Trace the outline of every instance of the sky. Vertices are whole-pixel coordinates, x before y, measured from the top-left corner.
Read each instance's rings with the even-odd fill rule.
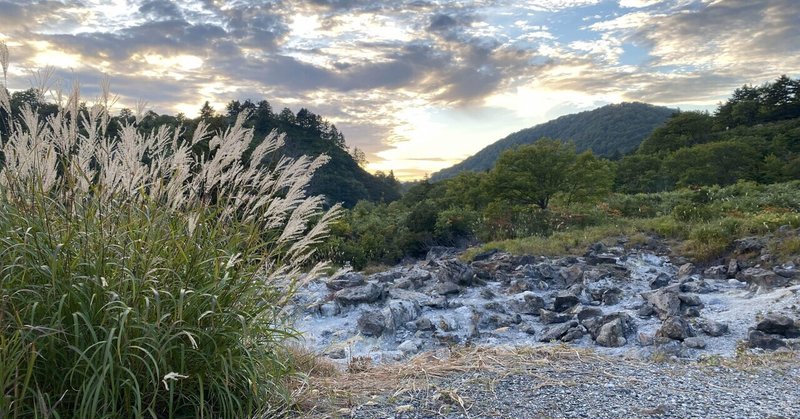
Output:
[[[564,115],[624,101],[640,101],[673,107],[711,111],[737,87],[771,81],[781,75],[800,76],[800,0],[294,0],[161,0],[0,0],[0,39],[9,46],[11,61],[7,84],[11,90],[30,88],[35,70],[52,66],[57,79],[80,82],[84,96],[97,95],[102,78],[107,75],[122,107],[132,108],[143,99],[154,112],[196,116],[206,99],[220,112],[229,100],[268,100],[276,111],[288,106],[295,112],[304,107],[330,120],[344,133],[348,145],[365,151],[369,170],[393,171],[399,179],[415,179],[456,163],[510,133]]]

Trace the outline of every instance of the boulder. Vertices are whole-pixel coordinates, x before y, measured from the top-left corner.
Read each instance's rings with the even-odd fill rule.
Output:
[[[706,346],[706,341],[699,337],[688,337],[683,340],[683,344],[687,347],[695,349],[704,349]]]
[[[723,265],[718,265],[716,266],[712,266],[703,271],[703,275],[705,278],[721,280],[727,278],[727,268]]]
[[[578,326],[578,322],[574,320],[548,328],[542,330],[542,334],[538,341],[543,342],[557,341],[564,337],[571,328]]]
[[[387,303],[387,307],[384,310],[384,315],[388,320],[387,324],[393,325],[396,330],[408,322],[415,320],[418,317],[420,309],[418,305],[411,301],[405,300],[392,300]]]
[[[603,311],[596,307],[579,306],[573,310],[579,322],[581,322],[588,319],[593,318],[601,317],[603,315]]]
[[[582,282],[583,274],[583,270],[580,265],[575,264],[568,267],[562,268],[559,270],[559,274],[567,287],[571,286],[574,284]]]
[[[571,342],[579,339],[583,337],[587,330],[582,326],[578,325],[569,329],[561,338],[561,342]]]
[[[731,258],[728,263],[726,271],[728,279],[729,278],[735,278],[737,273],[739,272],[739,267],[738,262],[735,258]]]
[[[448,282],[441,282],[436,285],[435,291],[440,295],[446,296],[449,295],[455,295],[460,293],[461,287],[456,284],[452,282],[446,281]]]
[[[339,305],[332,301],[329,301],[319,306],[319,310],[321,315],[326,317],[330,317],[338,315],[341,311]]]
[[[375,283],[368,283],[365,285],[357,286],[343,289],[335,293],[334,296],[335,300],[342,306],[354,305],[362,303],[372,303],[381,299],[383,294],[383,288]]]
[[[520,315],[518,314],[509,315],[501,313],[483,313],[480,318],[479,327],[485,329],[494,329],[512,326],[521,323],[522,320]]]
[[[755,267],[747,268],[739,272],[736,276],[738,280],[760,287],[769,289],[773,288],[782,287],[789,283],[789,279],[778,275],[773,271]]]
[[[418,343],[413,340],[409,339],[398,345],[397,349],[401,351],[405,354],[414,354],[419,351],[419,347]]]
[[[544,324],[564,323],[572,319],[572,315],[568,314],[560,313],[555,312],[544,309],[540,309],[539,315],[540,317],[540,321]]]
[[[718,291],[718,288],[710,285],[702,279],[698,280],[688,281],[680,284],[680,291],[690,293],[704,294]]]
[[[734,247],[736,252],[740,254],[751,253],[758,253],[764,248],[766,244],[763,238],[757,237],[748,237],[740,239],[734,241]]]
[[[750,330],[748,337],[748,343],[751,348],[758,348],[770,350],[776,350],[781,348],[788,347],[787,343],[780,338],[779,336],[765,333],[763,331],[755,330]]]
[[[700,298],[696,294],[682,293],[678,295],[678,297],[682,305],[689,306],[703,307],[704,306]]]
[[[682,341],[688,337],[695,336],[688,322],[681,317],[674,316],[676,317],[670,317],[666,319],[656,333],[656,338],[665,338]]]
[[[622,300],[623,292],[620,288],[614,287],[605,291],[602,297],[602,304],[607,305],[616,305]]]
[[[434,263],[438,268],[438,277],[441,282],[451,282],[463,286],[468,286],[472,285],[475,278],[474,272],[470,266],[463,262],[457,259],[438,260]]]
[[[523,314],[535,315],[539,314],[539,310],[543,308],[545,304],[543,298],[531,292],[522,292],[511,297],[508,301],[509,308],[516,313]]]
[[[563,312],[568,310],[579,304],[580,300],[577,296],[573,294],[568,292],[562,291],[557,294],[554,301],[554,310],[559,312]]]
[[[649,284],[651,289],[655,290],[669,285],[671,279],[670,276],[665,273],[661,273],[655,277],[657,278],[652,279]]]
[[[366,281],[364,276],[360,273],[351,271],[346,273],[329,278],[325,283],[326,287],[331,290],[336,291],[346,288],[364,285]]]
[[[756,330],[769,334],[774,334],[789,338],[795,338],[800,337],[800,329],[792,318],[779,314],[769,313],[762,320],[757,323]]]
[[[378,311],[364,311],[357,321],[357,326],[360,333],[365,336],[377,337],[381,336],[385,328],[386,323],[384,315]]]
[[[695,266],[691,263],[686,263],[682,265],[678,268],[677,275],[678,279],[682,278],[687,277],[693,274],[695,270]]]
[[[369,281],[373,281],[381,283],[385,283],[394,282],[402,277],[403,273],[398,269],[393,269],[388,271],[380,272],[370,275],[368,278]]]
[[[701,319],[696,323],[700,330],[701,330],[706,334],[713,337],[718,337],[723,335],[729,333],[729,328],[727,324],[721,323],[713,320],[707,319]]]
[[[681,313],[681,301],[676,291],[680,287],[670,286],[653,291],[642,293],[642,297],[651,305],[658,316],[661,320],[678,315]]]
[[[606,323],[601,326],[595,339],[595,342],[599,345],[607,347],[619,347],[624,346],[627,342],[626,334],[626,329],[627,327],[624,320],[620,318],[617,318]]]

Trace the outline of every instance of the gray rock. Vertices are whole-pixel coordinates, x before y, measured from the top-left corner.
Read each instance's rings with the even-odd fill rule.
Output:
[[[438,294],[443,295],[455,295],[460,293],[461,289],[457,284],[447,281],[449,282],[441,282],[437,284],[435,290]]]
[[[420,317],[422,318],[419,318],[414,322],[417,330],[422,331],[427,331],[434,330],[435,328],[433,324],[429,318],[425,317]]]
[[[578,326],[570,328],[561,338],[561,342],[571,342],[577,340],[581,338],[585,335],[586,329],[582,326],[578,325]]]
[[[560,269],[559,273],[564,282],[566,286],[570,286],[574,284],[578,283],[582,281],[583,274],[583,270],[580,265],[571,265],[571,266]]]
[[[373,283],[368,283],[365,285],[357,286],[343,289],[335,293],[334,298],[342,306],[354,305],[362,303],[372,303],[382,299],[383,287]]]
[[[688,281],[680,284],[680,291],[690,293],[704,294],[718,291],[718,288],[710,285],[703,280],[696,280],[692,281]]]
[[[502,327],[509,327],[521,323],[522,320],[520,315],[518,314],[509,315],[501,313],[483,313],[481,316],[479,326],[485,329],[496,329]]]
[[[395,282],[403,276],[402,272],[398,269],[393,269],[388,271],[380,272],[370,275],[368,278],[369,281],[374,281],[378,282],[383,283]]]
[[[319,308],[321,316],[330,317],[340,314],[340,309],[339,305],[332,301],[322,304]]]
[[[787,343],[780,338],[779,336],[765,333],[763,331],[755,330],[750,330],[748,337],[748,343],[751,348],[760,348],[770,350],[776,350],[782,348],[788,347]]]
[[[544,342],[557,341],[567,334],[568,331],[572,328],[578,326],[578,322],[574,320],[548,328],[544,329],[540,338],[539,339],[540,342]]]
[[[416,288],[418,288],[422,286],[426,283],[432,279],[432,275],[429,271],[422,269],[418,267],[413,267],[407,271],[403,277],[409,280],[413,283]]]
[[[463,262],[457,259],[448,259],[444,260],[436,261],[435,264],[438,268],[438,277],[441,282],[451,282],[463,286],[471,286],[475,278],[474,272],[470,266]]]
[[[607,290],[604,293],[602,297],[602,303],[605,305],[614,305],[618,304],[621,300],[623,295],[623,291],[618,287],[614,287]]]
[[[712,266],[706,269],[702,275],[706,278],[715,279],[719,279],[719,280],[727,278],[727,268],[723,265],[719,265],[717,266]]]
[[[574,310],[573,310],[579,322],[581,322],[587,319],[599,317],[603,316],[603,311],[600,309],[595,307],[579,306]]]
[[[366,311],[362,313],[357,322],[358,330],[363,336],[380,337],[385,329],[386,321],[384,315],[378,311]]]
[[[360,273],[356,272],[346,272],[346,273],[330,278],[325,282],[326,287],[331,290],[336,291],[351,287],[359,286],[365,284],[365,280],[364,276]]]
[[[697,326],[706,334],[713,337],[718,337],[729,333],[729,328],[727,324],[721,323],[713,320],[707,319],[702,319],[697,322]]]
[[[405,354],[414,354],[418,352],[419,350],[419,345],[414,341],[409,339],[398,345],[397,349],[401,351]]]
[[[411,301],[405,300],[392,300],[388,302],[384,313],[385,313],[386,318],[390,320],[386,324],[393,325],[395,329],[399,328],[408,322],[415,320],[419,314],[420,309],[418,305]]]
[[[698,337],[688,337],[683,340],[683,344],[688,347],[690,348],[697,349],[703,349],[706,347],[706,343],[702,338]]]
[[[739,267],[738,262],[735,258],[731,258],[728,263],[726,271],[728,279],[729,278],[735,278],[737,273],[739,272]]]
[[[782,266],[778,266],[773,268],[773,270],[776,274],[780,276],[791,280],[792,279],[796,278],[800,273],[797,269],[781,267]]]
[[[756,324],[756,330],[758,330],[768,334],[776,334],[788,338],[793,338],[800,337],[800,330],[793,319],[787,316],[773,313],[769,313],[760,321]]]
[[[688,322],[681,317],[670,317],[666,319],[656,333],[656,338],[660,337],[669,339],[682,341],[694,335]]]
[[[665,273],[660,273],[657,277],[650,281],[650,288],[655,290],[669,285],[671,279],[670,276]]]
[[[402,289],[409,289],[414,288],[414,284],[410,279],[406,278],[400,278],[396,280],[395,280],[392,286],[395,288]]]
[[[681,311],[681,301],[679,298],[674,286],[670,286],[653,291],[642,293],[643,298],[652,306],[659,318],[664,319],[679,315]]]
[[[554,301],[554,310],[559,312],[563,312],[568,310],[579,304],[580,301],[578,297],[568,292],[564,292],[562,291],[557,294]]]
[[[619,347],[623,346],[627,343],[626,334],[626,326],[623,319],[618,318],[602,325],[596,337],[595,342],[599,345],[607,347]]]
[[[540,321],[544,324],[564,323],[572,319],[572,315],[568,314],[560,313],[555,312],[544,309],[540,309],[539,316],[540,314]]]
[[[690,306],[703,307],[703,304],[701,300],[698,295],[693,294],[683,293],[678,295],[679,299],[683,305]]]
[[[543,298],[531,292],[527,291],[512,296],[508,301],[509,308],[516,313],[523,314],[535,315],[539,313],[539,310],[543,308],[545,304]]]
[[[748,253],[755,253],[759,252],[764,248],[766,244],[763,238],[757,237],[748,237],[740,239],[734,241],[734,247],[737,253],[741,254]]]
[[[695,267],[692,263],[686,263],[682,265],[678,269],[677,273],[677,277],[680,278],[688,277],[694,273]]]
[[[788,284],[789,279],[778,275],[773,271],[755,267],[747,268],[737,274],[736,278],[742,281],[759,287],[763,287],[768,289],[782,287]]]

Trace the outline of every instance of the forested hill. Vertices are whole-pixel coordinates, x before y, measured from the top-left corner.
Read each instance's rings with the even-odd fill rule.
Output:
[[[574,141],[578,152],[591,149],[595,155],[607,157],[619,156],[634,151],[645,138],[657,127],[663,124],[677,110],[635,102],[608,105],[589,111],[563,116],[548,122],[516,132],[488,146],[474,155],[455,165],[435,173],[430,177],[433,182],[453,177],[463,171],[481,172],[492,168],[495,162],[503,151],[520,145],[533,143],[543,137],[547,137],[564,141]]]

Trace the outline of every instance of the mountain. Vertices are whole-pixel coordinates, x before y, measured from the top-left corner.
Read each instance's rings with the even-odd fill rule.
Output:
[[[592,110],[564,116],[514,133],[486,147],[474,155],[455,165],[435,173],[431,177],[432,181],[443,180],[454,176],[463,171],[481,172],[491,169],[503,151],[521,145],[533,143],[543,137],[547,137],[564,141],[573,141],[578,151],[592,150],[595,154],[606,157],[615,157],[634,151],[643,140],[656,128],[661,125],[678,110],[641,103],[634,102],[608,105]]]

